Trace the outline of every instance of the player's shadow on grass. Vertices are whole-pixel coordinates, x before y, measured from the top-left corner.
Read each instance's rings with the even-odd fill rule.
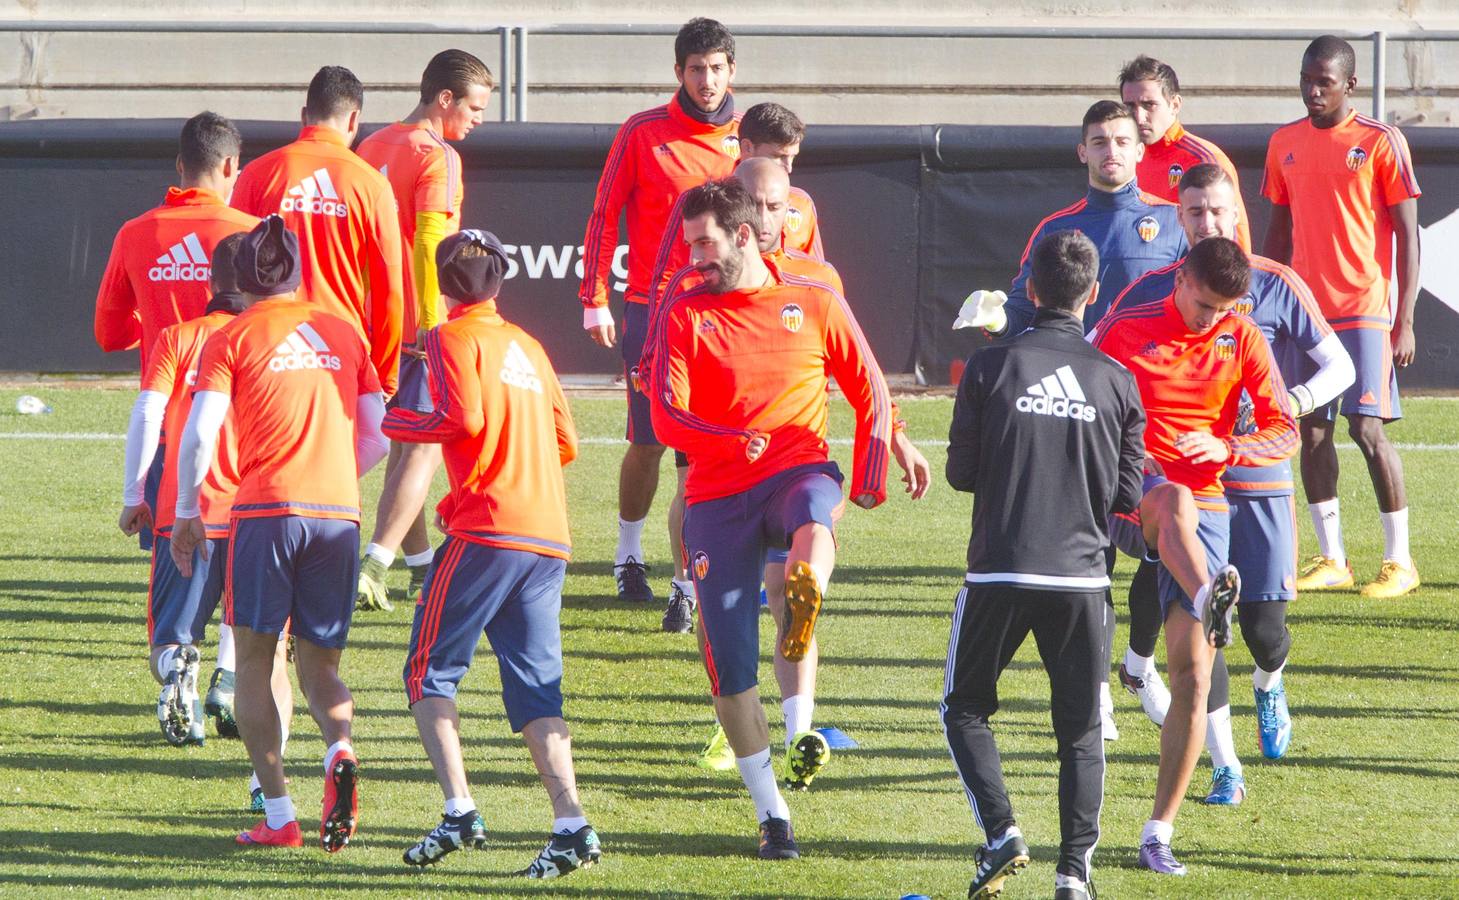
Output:
[[[831,580],[833,594],[835,584],[902,584],[912,580],[948,585],[949,611],[951,599],[955,598],[962,585],[965,569],[953,564],[937,566],[908,566],[866,565],[851,563],[836,569]],[[921,605],[928,605],[930,601],[922,600]]]
[[[24,601],[23,605],[7,608],[0,608],[0,623],[7,622],[31,624],[44,622],[65,625],[137,626],[142,612],[117,604],[123,613],[112,613],[54,606],[58,599],[51,594],[25,591],[5,590],[4,583],[0,583],[0,592],[9,600]]]
[[[1390,615],[1369,615],[1340,613],[1325,613],[1310,610],[1299,614],[1295,613],[1289,616],[1288,623],[1295,629],[1308,625],[1315,627],[1330,627],[1411,631],[1425,637],[1432,637],[1434,633],[1454,632],[1457,620],[1434,617],[1410,617]]]
[[[1347,678],[1372,679],[1382,681],[1459,682],[1459,671],[1454,668],[1422,665],[1398,666],[1375,664],[1336,665],[1302,663],[1293,663],[1284,670],[1297,675],[1316,675]]]
[[[108,556],[90,555],[70,555],[66,556],[29,554],[0,554],[0,562],[21,562],[67,564],[146,566],[150,564],[150,556],[139,551],[134,555],[112,555]]]

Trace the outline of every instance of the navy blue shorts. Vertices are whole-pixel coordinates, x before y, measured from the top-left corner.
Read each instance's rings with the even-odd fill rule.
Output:
[[[567,561],[525,551],[493,547],[449,536],[435,554],[417,604],[403,677],[409,705],[427,697],[455,698],[460,681],[467,672],[484,631],[497,658],[504,705],[512,731],[520,732],[527,723],[543,717],[562,717],[562,659],[559,614]]]
[[[832,529],[842,505],[842,474],[834,462],[798,466],[785,470],[741,493],[689,505],[684,518],[684,540],[698,599],[705,664],[713,696],[732,696],[755,686],[758,682],[760,590],[767,550],[788,547],[797,528],[814,521]]]
[[[1228,492],[1230,508],[1230,562],[1239,570],[1242,586],[1240,602],[1289,601],[1296,597],[1295,584],[1297,567],[1296,514],[1294,497],[1290,493],[1280,496],[1251,496]]]
[[[359,557],[359,525],[349,520],[288,516],[234,518],[232,525],[232,538],[227,573],[228,623],[266,634],[281,634],[288,622],[290,634],[324,648],[343,649],[349,631],[357,588]]]
[[[429,372],[426,359],[403,352],[400,357],[397,391],[387,403],[387,408],[402,408],[421,413],[429,413],[435,411],[429,388]]]
[[[1356,380],[1342,395],[1322,409],[1328,420],[1334,420],[1337,414],[1376,417],[1388,422],[1402,417],[1394,364],[1391,333],[1381,328],[1353,328],[1335,332],[1352,359],[1356,372]],[[1303,353],[1300,363],[1303,380],[1316,372],[1316,363]]]
[[[630,443],[642,445],[656,445],[660,444],[653,429],[648,396],[636,388],[636,371],[647,337],[649,312],[647,303],[629,302],[625,304],[624,328],[620,346],[625,369],[628,410],[626,437]]]
[[[1208,573],[1212,573],[1227,564],[1230,542],[1230,515],[1228,511],[1199,508],[1197,534],[1205,550]],[[1111,515],[1108,524],[1111,540],[1118,549],[1135,558],[1147,561],[1160,561],[1157,552],[1146,544],[1138,512],[1132,515]],[[1162,621],[1168,616],[1170,608],[1177,604],[1196,619],[1200,619],[1192,598],[1187,596],[1165,567],[1160,565],[1157,577]],[[1166,481],[1163,477],[1146,473],[1144,477],[1144,490],[1147,494],[1153,487]]]
[[[154,541],[147,623],[149,645],[156,646],[175,644],[199,644],[203,641],[206,625],[222,597],[229,550],[229,539],[210,539],[205,542],[209,552],[209,560],[203,561],[201,546],[193,552],[193,577],[184,579],[173,561],[169,536],[157,535]]]
[[[157,507],[165,460],[165,438],[160,438],[151,464],[144,480],[144,500],[156,521]],[[143,528],[138,533],[139,548],[144,551],[151,551],[154,544],[154,533],[152,528]]]

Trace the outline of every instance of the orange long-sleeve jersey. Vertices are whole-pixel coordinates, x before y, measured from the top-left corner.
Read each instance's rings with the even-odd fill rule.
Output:
[[[238,450],[240,482],[231,514],[235,518],[293,515],[359,521],[355,416],[360,396],[380,392],[380,385],[363,341],[354,323],[291,297],[261,300],[219,329],[204,345],[195,389],[229,394]]]
[[[1192,333],[1175,307],[1173,294],[1160,303],[1136,308],[1104,319],[1095,333],[1094,345],[1130,370],[1135,377],[1147,417],[1145,443],[1147,452],[1160,463],[1168,481],[1189,487],[1201,507],[1225,509],[1225,500],[1220,478],[1228,465],[1265,466],[1290,458],[1299,448],[1296,426],[1286,390],[1269,345],[1258,326],[1244,316],[1229,314],[1203,335]],[[1231,455],[1225,463],[1191,463],[1175,449],[1175,441],[1182,433],[1208,432],[1226,443]],[[1233,435],[1243,388],[1252,400],[1257,431],[1247,435]]]
[[[431,128],[405,123],[393,123],[373,133],[361,142],[357,151],[359,156],[386,176],[396,200],[401,237],[404,298],[403,335],[406,342],[414,342],[420,317],[413,258],[418,212],[438,212],[447,215],[447,235],[459,231],[464,191],[461,160],[458,152]]]
[[[108,352],[140,347],[141,371],[147,371],[151,351],[164,327],[201,316],[211,295],[209,284],[214,248],[226,235],[251,230],[260,219],[229,207],[215,191],[198,188],[183,189],[170,187],[162,205],[126,222],[116,235],[96,300],[94,331],[98,346]]]
[[[158,392],[168,396],[163,422],[174,429],[175,437],[165,443],[163,472],[159,487],[157,508],[153,510],[154,528],[158,535],[169,536],[175,520],[180,435],[190,413],[201,354],[207,340],[235,317],[227,312],[216,312],[166,327],[159,335],[141,382],[142,390]],[[229,536],[231,510],[240,479],[235,429],[231,410],[225,418],[217,440],[216,450],[199,493],[199,507],[208,538],[225,538]]]
[[[564,394],[546,353],[535,339],[499,315],[493,300],[453,308],[447,322],[428,332],[425,340],[434,412],[422,414],[401,406],[387,413],[382,431],[396,441],[441,443],[451,490],[437,507],[451,535],[482,544],[566,559],[570,556],[570,538],[562,467],[577,456],[577,435]]]
[[[650,396],[654,429],[660,440],[690,456],[685,499],[691,504],[741,492],[787,468],[828,459],[826,436],[829,378],[834,377],[856,412],[856,430],[851,495],[871,494],[876,505],[884,500],[893,425],[892,405],[886,382],[866,340],[843,298],[829,287],[782,271],[770,286],[715,295],[702,286],[674,294],[666,302],[655,334]],[[753,463],[746,458],[746,446],[757,433],[770,436],[766,450]]]
[[[1213,143],[1190,133],[1177,120],[1159,140],[1145,147],[1145,154],[1137,166],[1137,180],[1141,190],[1179,205],[1179,183],[1185,172],[1197,165],[1208,163],[1216,164],[1227,174],[1235,188],[1236,205],[1239,212],[1235,239],[1244,251],[1251,252],[1251,243],[1248,219],[1240,190],[1237,171],[1225,153]]]
[[[667,104],[632,116],[620,127],[606,161],[584,237],[583,278],[578,296],[585,307],[605,307],[609,301],[613,259],[618,243],[620,215],[626,207],[629,248],[627,302],[648,302],[654,260],[671,211],[682,192],[709,181],[730,175],[740,152],[737,135],[739,113],[725,125],[702,123],[685,114],[675,96]]]
[[[387,178],[349,149],[346,135],[327,126],[305,126],[296,141],[266,154],[243,168],[231,198],[232,206],[261,217],[277,212],[299,237],[303,276],[299,296],[355,324],[368,343],[371,359],[387,396],[395,391],[401,342],[404,292],[401,237],[395,201]]]

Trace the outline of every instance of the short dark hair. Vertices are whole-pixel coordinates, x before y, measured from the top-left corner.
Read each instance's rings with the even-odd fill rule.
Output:
[[[729,30],[721,23],[716,20],[704,17],[696,17],[683,25],[676,36],[675,45],[676,65],[682,68],[690,55],[707,55],[717,52],[725,53],[729,62],[733,63],[735,59],[735,39]]]
[[[1229,174],[1216,163],[1201,163],[1189,169],[1181,176],[1178,186],[1178,193],[1188,189],[1207,189],[1223,182],[1230,184],[1234,191],[1236,187]]]
[[[802,142],[805,135],[805,125],[797,115],[778,103],[766,102],[754,105],[746,111],[740,123],[738,133],[741,138],[756,144],[765,144],[775,146],[788,146]]]
[[[363,108],[364,91],[362,83],[349,69],[341,66],[324,66],[318,71],[309,84],[305,109],[310,120],[315,122],[334,118]]]
[[[226,236],[215,245],[211,262],[210,287],[214,293],[234,292],[238,291],[237,277],[234,262],[238,250],[248,232],[237,232]]]
[[[1356,72],[1356,57],[1352,45],[1344,39],[1329,34],[1320,36],[1311,42],[1304,53],[1304,60],[1309,59],[1316,61],[1334,61],[1338,63],[1344,79],[1351,78]]]
[[[200,175],[216,168],[224,159],[240,156],[242,141],[240,132],[226,117],[210,111],[204,111],[187,120],[184,124],[179,137],[179,158],[185,175],[192,176]]]
[[[1162,93],[1167,100],[1173,100],[1179,93],[1179,82],[1175,71],[1169,64],[1142,53],[1124,65],[1119,74],[1118,84],[1122,88],[1128,83],[1144,81],[1157,81],[1161,86]]]
[[[489,89],[495,88],[496,82],[488,67],[477,57],[465,50],[449,49],[436,54],[429,62],[421,77],[421,103],[431,103],[442,90],[449,90],[456,100],[467,95],[473,85],[481,85]]]
[[[760,215],[752,195],[736,178],[708,182],[685,192],[681,213],[685,221],[709,213],[723,230],[733,233],[742,225],[748,225],[753,235],[760,228]]]
[[[1032,251],[1030,280],[1039,305],[1065,311],[1072,311],[1089,296],[1098,276],[1099,256],[1097,248],[1087,236],[1076,230],[1060,230],[1048,234],[1039,240]]]
[[[1083,117],[1081,128],[1081,142],[1089,126],[1093,124],[1100,124],[1121,119],[1129,120],[1133,125],[1134,116],[1128,107],[1123,103],[1112,100],[1101,100],[1090,106]]]
[[[1190,251],[1182,267],[1193,278],[1208,289],[1225,298],[1240,298],[1248,292],[1250,284],[1250,261],[1246,252],[1235,242],[1226,238],[1212,237],[1198,242]]]

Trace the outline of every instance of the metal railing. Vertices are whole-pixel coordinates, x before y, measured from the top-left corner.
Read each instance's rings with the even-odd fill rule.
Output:
[[[499,104],[501,121],[528,121],[528,53],[531,35],[582,36],[676,36],[679,25],[556,24],[528,25],[473,25],[457,23],[423,23],[283,21],[76,21],[72,20],[0,20],[0,33],[222,33],[251,34],[268,33],[378,35],[497,35],[500,42]],[[736,36],[803,38],[960,38],[965,39],[1176,40],[1310,41],[1320,30],[1241,28],[1172,29],[1101,27],[995,27],[736,25]],[[1373,68],[1372,117],[1382,120],[1386,116],[1386,55],[1388,42],[1459,42],[1459,31],[1368,31],[1348,29],[1325,32],[1353,41],[1370,42]]]

